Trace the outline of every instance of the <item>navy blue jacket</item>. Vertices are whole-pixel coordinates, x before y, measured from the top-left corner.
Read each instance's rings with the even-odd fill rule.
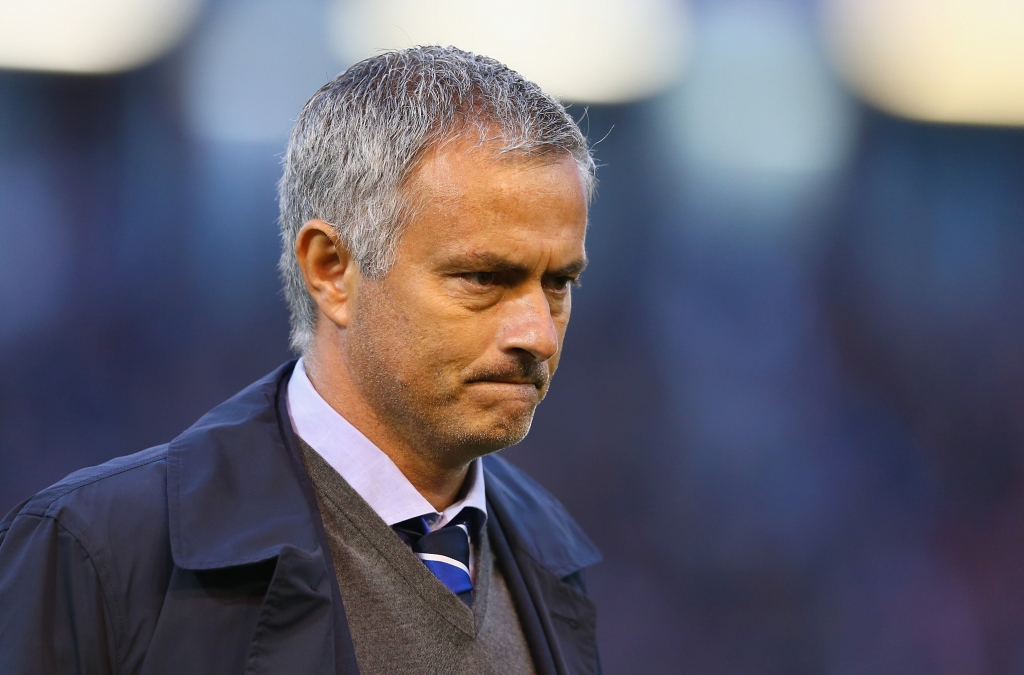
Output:
[[[312,486],[303,466],[284,403],[284,388],[294,363],[289,363],[219,406],[170,443],[75,473],[20,505],[0,522],[0,674],[82,673],[223,675],[231,673],[352,674],[359,672]],[[488,532],[497,561],[505,575],[540,675],[596,673],[599,669],[595,638],[595,611],[583,587],[582,570],[599,559],[598,552],[558,502],[524,474],[499,457],[484,458],[489,516]]]

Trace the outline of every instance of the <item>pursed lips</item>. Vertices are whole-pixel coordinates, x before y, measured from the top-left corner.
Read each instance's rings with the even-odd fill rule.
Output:
[[[466,384],[491,384],[521,387],[528,385],[542,392],[547,386],[549,379],[546,365],[539,363],[522,363],[518,368],[509,363],[503,368],[496,368],[488,370],[482,369],[470,375],[466,380]]]
[[[484,383],[518,385],[530,385],[539,389],[542,385],[536,381],[530,380],[499,379],[484,379],[482,380],[477,380],[474,382]]]
[[[483,378],[472,380],[468,383],[473,384],[479,383],[484,384],[493,384],[517,386],[523,386],[527,385],[532,386],[539,390],[544,387],[544,382],[538,379],[526,378]]]

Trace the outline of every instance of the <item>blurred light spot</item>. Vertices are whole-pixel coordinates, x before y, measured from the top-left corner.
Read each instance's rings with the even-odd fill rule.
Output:
[[[189,49],[185,79],[185,101],[193,128],[200,137],[224,141],[284,143],[304,102],[322,85],[337,73],[338,65],[329,48],[323,27],[328,9],[324,0],[228,0],[218,6]]]
[[[832,168],[845,156],[849,142],[847,105],[837,87],[831,82],[798,15],[785,6],[776,4],[746,3],[723,6],[708,17],[700,32],[699,52],[683,102],[685,144],[688,152],[697,163],[728,169],[784,173],[818,172]]]
[[[76,73],[108,73],[132,69],[155,59],[171,49],[190,28],[202,4],[202,0],[0,0],[0,68],[54,71]]]
[[[1024,125],[1024,3],[1020,0],[826,0],[823,15],[824,28],[840,71],[858,92],[878,107],[901,116],[930,121],[1009,125]]]
[[[520,0],[512,2],[493,0],[337,0],[331,26],[336,51],[349,64],[383,50],[428,44],[451,45],[498,59],[559,98],[576,102],[613,103],[643,98],[671,86],[682,73],[689,44],[688,15],[683,0]]]
[[[745,200],[761,208],[766,202],[782,203],[819,184],[821,178],[841,166],[849,154],[854,139],[855,117],[850,101],[830,73],[815,47],[812,29],[794,9],[784,4],[754,1],[711,5],[696,21],[695,53],[687,81],[676,94],[664,100],[664,110],[680,144],[688,189],[701,199],[737,205]]]

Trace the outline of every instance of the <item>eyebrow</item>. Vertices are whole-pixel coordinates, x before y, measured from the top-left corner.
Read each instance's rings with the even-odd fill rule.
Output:
[[[472,253],[453,256],[448,263],[452,267],[483,267],[498,272],[515,275],[526,276],[530,273],[526,266],[514,263],[499,255],[485,252],[486,253]],[[579,276],[590,261],[585,257],[576,260],[558,269],[546,273],[543,275],[549,277],[570,276]]]
[[[552,272],[550,276],[577,276],[582,273],[589,263],[588,259],[584,254],[584,257],[568,264],[559,269]]]

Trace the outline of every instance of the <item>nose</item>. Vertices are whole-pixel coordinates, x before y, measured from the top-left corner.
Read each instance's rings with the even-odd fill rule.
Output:
[[[499,336],[499,345],[502,351],[511,352],[520,351],[528,353],[539,362],[547,361],[559,351],[559,336],[552,315],[548,299],[542,289],[537,290],[523,294],[511,302]]]

